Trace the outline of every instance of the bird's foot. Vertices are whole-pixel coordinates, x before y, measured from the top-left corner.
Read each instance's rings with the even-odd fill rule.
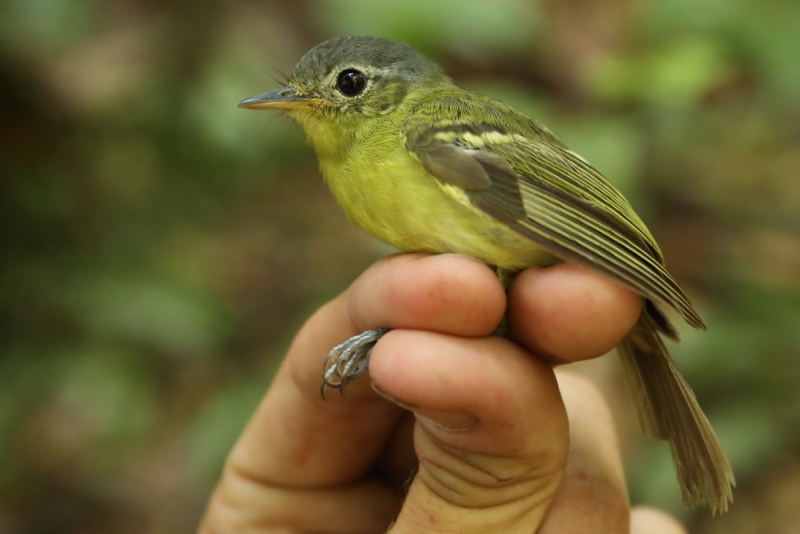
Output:
[[[332,349],[325,359],[324,364],[324,373],[321,388],[322,397],[325,398],[325,391],[326,387],[339,390],[343,396],[346,383],[359,377],[367,371],[371,352],[376,342],[390,329],[386,328],[379,328],[373,330],[369,330],[353,337]]]

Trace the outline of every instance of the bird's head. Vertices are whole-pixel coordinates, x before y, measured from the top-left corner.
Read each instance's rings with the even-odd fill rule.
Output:
[[[331,128],[349,128],[367,119],[388,114],[398,108],[408,95],[421,88],[450,83],[440,67],[407,44],[366,36],[350,36],[332,39],[317,45],[302,58],[290,76],[286,87],[258,95],[241,102],[238,106],[249,109],[271,109],[285,112],[302,125],[310,136],[316,128],[327,126]]]

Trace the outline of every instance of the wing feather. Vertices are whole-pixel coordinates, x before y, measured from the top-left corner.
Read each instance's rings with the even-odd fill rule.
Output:
[[[529,126],[511,128],[506,125],[471,123],[456,120],[433,123],[426,119],[432,114],[442,116],[442,108],[435,113],[419,112],[405,122],[403,134],[407,148],[438,181],[449,186],[471,184],[464,196],[472,206],[490,215],[562,259],[596,270],[653,301],[673,307],[695,328],[706,328],[686,296],[664,266],[663,256],[651,234],[623,196],[598,172],[579,156],[558,143],[548,142],[552,134],[543,135]],[[488,184],[472,178],[453,176],[456,168],[476,168],[476,162],[485,172],[472,174],[490,177]],[[664,333],[675,336],[675,332],[664,316],[657,313],[657,321]],[[436,168],[447,168],[447,172],[437,172]],[[446,158],[437,159],[438,154],[446,154]]]

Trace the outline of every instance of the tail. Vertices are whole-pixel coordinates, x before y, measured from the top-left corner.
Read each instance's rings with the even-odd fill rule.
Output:
[[[682,491],[684,504],[690,506],[706,503],[714,513],[727,511],[735,481],[731,466],[714,431],[697,402],[694,393],[681,375],[657,332],[660,323],[647,312],[643,311],[636,326],[617,348],[625,373],[628,384],[634,398],[641,426],[644,433],[669,443]]]

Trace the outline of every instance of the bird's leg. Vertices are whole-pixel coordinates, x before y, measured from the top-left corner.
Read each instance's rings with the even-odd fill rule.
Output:
[[[495,273],[503,288],[503,289],[507,291],[509,287],[513,277],[515,273],[506,269],[499,267],[493,266],[489,266],[494,269]]]
[[[336,347],[326,356],[323,366],[323,378],[321,386],[321,394],[324,399],[326,388],[338,389],[343,396],[346,384],[364,374],[368,369],[371,352],[378,340],[389,331],[388,327],[366,331],[349,339]],[[497,276],[504,288],[508,288],[513,273],[501,268],[495,268]],[[507,321],[505,315],[494,332],[495,335],[505,335],[507,328]]]
[[[498,279],[506,292],[508,291],[513,275],[510,271],[504,269],[499,267],[494,267],[495,272]],[[498,336],[506,336],[508,329],[508,321],[505,312],[499,324],[492,333]]]
[[[369,330],[353,337],[332,349],[325,359],[323,367],[324,371],[321,389],[321,394],[324,399],[326,387],[338,389],[343,396],[346,383],[359,377],[367,371],[371,352],[374,346],[381,337],[388,332],[389,328],[379,328],[373,330]]]

